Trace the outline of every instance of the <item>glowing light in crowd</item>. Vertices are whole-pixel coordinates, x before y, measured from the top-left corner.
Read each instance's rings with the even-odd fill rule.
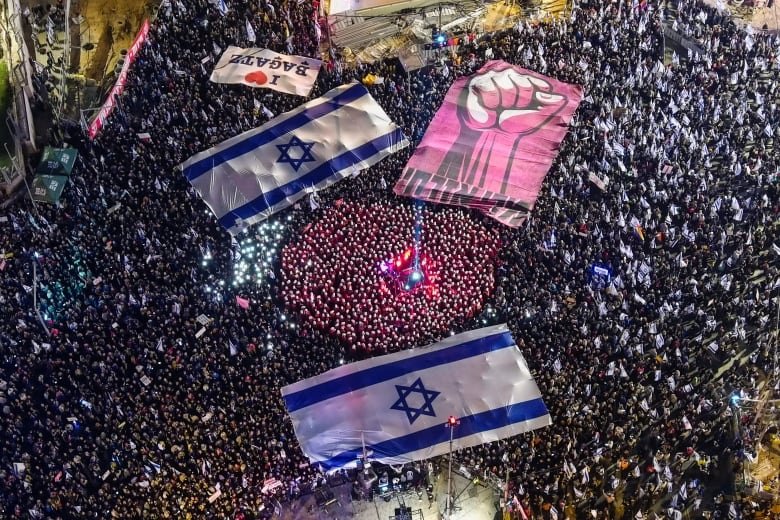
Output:
[[[379,271],[393,284],[407,292],[415,292],[419,289],[423,289],[425,294],[429,297],[435,297],[437,293],[435,283],[437,276],[431,269],[434,265],[425,254],[421,254],[418,246],[421,233],[416,232],[415,246],[409,247],[394,259],[383,260],[379,264]]]
[[[414,270],[419,273],[420,265],[420,253],[422,249],[423,224],[424,220],[424,203],[416,199],[414,207],[414,226],[413,233],[414,249],[413,247],[414,255]]]
[[[210,250],[208,249],[207,249],[203,257],[202,266],[206,267],[208,264],[213,258],[213,257]]]
[[[233,275],[231,284],[235,289],[247,284],[251,284],[261,287],[267,285],[269,278],[273,277],[273,263],[279,251],[279,243],[284,236],[285,224],[279,220],[271,221],[266,221],[254,227],[245,235],[238,239],[238,247],[233,246]]]
[[[493,324],[497,322],[497,312],[493,307],[488,304],[485,309],[482,315],[481,322],[484,325],[489,325]]]

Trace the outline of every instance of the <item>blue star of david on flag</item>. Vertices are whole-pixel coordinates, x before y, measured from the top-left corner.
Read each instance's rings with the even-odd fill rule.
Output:
[[[311,150],[315,143],[313,142],[304,142],[296,136],[294,136],[287,144],[275,145],[282,152],[276,162],[279,163],[287,163],[291,165],[293,169],[297,172],[304,162],[311,162],[316,161],[311,152]],[[300,157],[291,157],[290,152],[292,148],[299,148],[302,152]]]
[[[411,386],[395,385],[399,398],[390,408],[396,410],[405,412],[410,423],[413,424],[417,418],[423,415],[434,417],[436,416],[432,406],[433,401],[437,398],[440,392],[430,390],[425,388],[419,376]],[[416,408],[409,405],[407,398],[414,393],[422,394],[423,404]]]

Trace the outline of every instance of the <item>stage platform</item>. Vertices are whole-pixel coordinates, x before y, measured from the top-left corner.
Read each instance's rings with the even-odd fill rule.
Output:
[[[326,506],[317,506],[314,494],[309,494],[290,504],[282,504],[281,514],[273,517],[285,520],[389,520],[395,517],[395,510],[401,501],[413,510],[412,520],[439,520],[443,518],[440,512],[444,510],[447,487],[446,473],[437,476],[434,488],[434,501],[429,501],[425,492],[420,497],[413,491],[392,497],[389,501],[376,497],[373,502],[363,501],[353,501],[350,496],[351,484],[347,483],[331,488],[336,501]],[[496,511],[494,503],[498,501],[497,493],[493,489],[479,484],[475,485],[460,475],[453,474],[454,497],[460,495],[455,504],[456,508],[450,520],[493,520]],[[421,515],[415,513],[419,510]]]

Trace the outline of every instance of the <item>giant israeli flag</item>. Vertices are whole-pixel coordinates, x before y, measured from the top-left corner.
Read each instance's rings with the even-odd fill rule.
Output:
[[[504,324],[459,334],[430,346],[383,356],[338,367],[318,376],[283,387],[282,394],[302,450],[313,463],[318,463],[328,470],[355,465],[365,443],[370,458],[384,463],[400,463],[428,458],[448,452],[450,429],[444,426],[449,416],[456,416],[461,423],[452,430],[455,449],[469,447],[519,434],[551,424],[551,419],[540,392],[513,338]]]
[[[243,133],[195,155],[181,165],[185,176],[217,217],[220,224],[233,233],[295,203],[313,188],[323,188],[376,163],[385,157],[409,144],[399,127],[392,121],[361,84],[351,83],[334,89],[322,96],[273,119],[261,127]]]

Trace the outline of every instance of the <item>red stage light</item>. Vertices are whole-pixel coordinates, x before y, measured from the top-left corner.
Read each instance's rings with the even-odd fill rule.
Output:
[[[380,262],[380,271],[388,280],[392,280],[395,286],[407,293],[417,293],[421,288],[424,295],[431,297],[433,281],[439,278],[430,271],[437,264],[424,254],[419,254],[414,247],[408,247],[393,258]]]
[[[457,425],[458,421],[456,417],[452,416],[449,416],[448,421],[448,422],[450,426],[454,426]]]

